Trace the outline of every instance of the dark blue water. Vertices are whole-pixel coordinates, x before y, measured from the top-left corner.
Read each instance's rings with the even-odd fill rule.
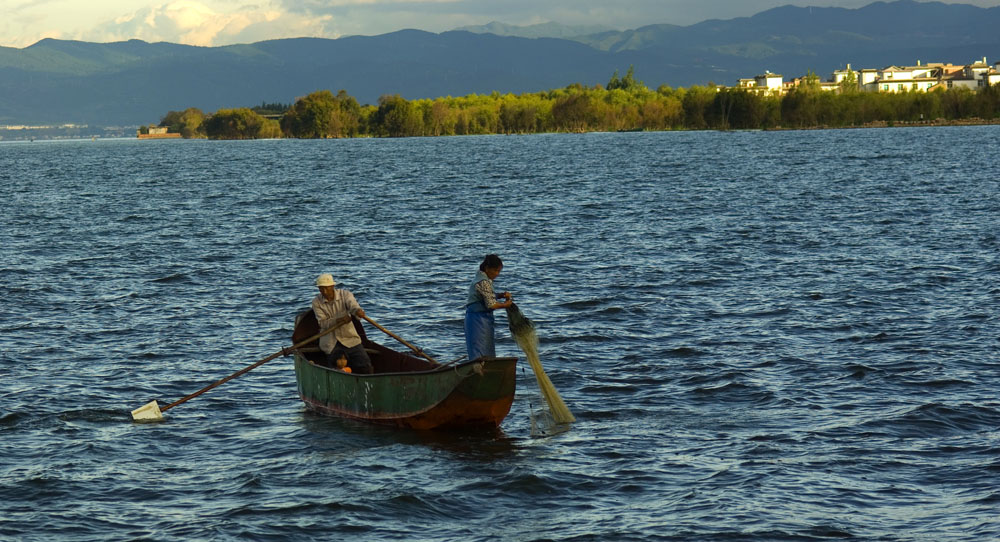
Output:
[[[0,540],[575,540],[1000,540],[1000,194],[996,158],[1000,127],[735,133],[643,133],[334,141],[94,141],[0,143]],[[298,401],[290,359],[279,359],[167,412],[164,424],[132,424],[129,412],[152,399],[169,402],[288,346],[294,313],[308,305],[317,273],[331,272],[381,325],[446,361],[463,355],[462,306],[467,281],[486,252],[498,252],[507,264],[497,282],[538,325],[541,361],[578,421],[568,433],[533,439],[528,415],[541,401],[525,362],[511,414],[497,433],[451,434],[405,432],[310,415]],[[507,332],[500,331],[499,354],[519,355]]]

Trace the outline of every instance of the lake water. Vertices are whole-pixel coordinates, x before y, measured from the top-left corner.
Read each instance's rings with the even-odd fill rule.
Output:
[[[780,540],[984,541],[1000,539],[1000,187],[997,165],[1000,126],[782,132],[693,132],[472,137],[384,140],[211,142],[114,140],[0,143],[0,540],[354,540],[515,541]],[[538,325],[541,363],[578,421],[566,433],[532,438],[528,416],[541,405],[534,379],[522,356],[515,405],[498,432],[467,434],[407,432],[311,415],[298,400],[291,359],[282,357],[166,413],[163,424],[133,424],[129,412],[153,399],[173,401],[288,346],[295,312],[309,306],[316,274],[330,271],[378,323],[443,361],[463,356],[462,319],[465,290],[484,253],[498,252],[507,264],[497,282]],[[520,356],[500,314],[497,353]],[[370,327],[370,337],[396,343]]]

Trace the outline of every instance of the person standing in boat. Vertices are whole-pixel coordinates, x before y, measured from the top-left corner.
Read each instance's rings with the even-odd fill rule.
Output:
[[[509,308],[513,301],[510,292],[495,294],[493,288],[493,282],[501,272],[504,265],[497,254],[489,254],[484,259],[468,291],[464,328],[468,355],[468,359],[472,360],[484,356],[495,357],[494,317],[493,310]],[[498,298],[506,299],[499,303]]]
[[[315,280],[320,292],[312,301],[312,307],[321,331],[327,330],[338,321],[348,315],[360,317],[364,317],[364,312],[351,292],[343,289],[335,289],[336,284],[331,274],[322,274]],[[339,358],[346,357],[353,374],[371,374],[373,370],[370,359],[365,351],[360,338],[353,324],[345,324],[333,332],[320,337],[320,349],[325,353],[327,366],[334,367]]]

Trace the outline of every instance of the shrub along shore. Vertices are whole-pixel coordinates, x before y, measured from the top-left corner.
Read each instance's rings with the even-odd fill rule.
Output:
[[[579,84],[538,93],[476,95],[410,100],[392,94],[381,97],[376,105],[361,105],[343,90],[335,94],[327,90],[314,92],[290,105],[273,104],[252,108],[222,109],[208,115],[196,108],[166,113],[159,125],[188,138],[224,139],[394,137],[606,131],[797,129],[956,124],[1000,124],[1000,84],[975,90],[960,88],[928,92],[878,93],[860,91],[847,85],[835,92],[821,90],[815,78],[781,96],[756,93],[745,89],[696,86],[674,89],[664,85],[653,91],[632,78],[631,69],[623,79],[616,73],[606,86],[585,87]]]

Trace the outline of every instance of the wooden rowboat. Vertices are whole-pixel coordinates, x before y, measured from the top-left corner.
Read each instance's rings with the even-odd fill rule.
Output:
[[[355,319],[353,323],[372,361],[374,373],[369,375],[348,373],[321,365],[324,357],[315,341],[294,351],[294,362],[299,394],[308,409],[322,414],[415,429],[496,428],[508,414],[514,398],[517,357],[480,358],[459,364],[436,365],[427,360],[392,350],[369,339],[360,321]],[[319,332],[319,326],[311,309],[298,314],[292,339],[294,344],[305,340]]]

